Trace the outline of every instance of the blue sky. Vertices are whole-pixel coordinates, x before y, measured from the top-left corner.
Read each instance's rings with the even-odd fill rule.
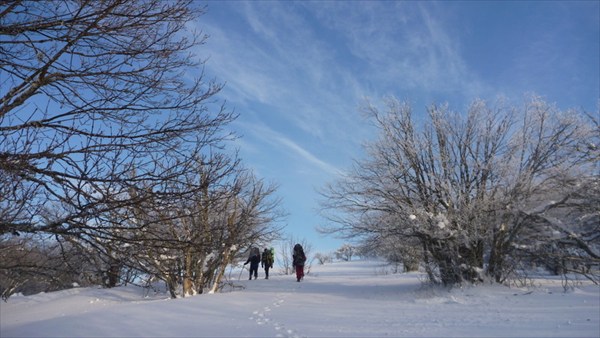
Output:
[[[280,1],[208,1],[208,12],[198,20],[197,27],[211,37],[196,51],[200,57],[207,58],[205,73],[226,84],[219,97],[240,115],[232,126],[241,137],[236,143],[243,161],[261,178],[279,185],[278,193],[287,212],[287,233],[311,242],[315,251],[326,252],[337,248],[344,242],[331,237],[322,237],[314,228],[325,221],[318,214],[320,195],[316,192],[363,156],[362,144],[376,135],[359,111],[360,104],[367,98],[376,103],[389,94],[411,102],[416,113],[423,112],[430,103],[448,102],[453,110],[463,110],[474,98],[493,99],[501,95],[518,102],[528,93],[535,93],[564,109],[574,107],[597,113],[600,88],[600,1],[450,1],[446,2],[388,1],[322,1],[302,2]]]

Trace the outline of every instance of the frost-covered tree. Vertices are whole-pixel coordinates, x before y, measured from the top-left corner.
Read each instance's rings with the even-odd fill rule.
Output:
[[[396,265],[397,267],[401,265],[404,272],[418,271],[422,260],[422,250],[419,241],[415,238],[400,238],[397,236],[381,236],[376,234],[372,234],[363,239],[358,249],[362,256],[369,257],[378,257],[386,259],[387,261]]]
[[[433,105],[427,111],[427,119],[415,121],[411,106],[392,98],[385,101],[385,111],[369,103],[364,109],[379,131],[379,138],[367,146],[368,158],[358,162],[347,176],[324,189],[324,207],[332,212],[329,217],[332,223],[323,230],[351,238],[392,240],[410,248],[419,248],[423,265],[432,281],[448,285],[481,280],[487,274],[500,281],[515,271],[514,261],[518,258],[518,250],[512,250],[538,228],[526,207],[539,198],[543,187],[561,175],[598,183],[598,174],[593,170],[598,158],[598,150],[592,140],[596,131],[584,114],[574,111],[562,112],[534,96],[521,107],[510,106],[501,101],[492,106],[481,100],[474,101],[465,114],[451,112],[448,106]],[[594,262],[598,252],[594,247],[599,240],[577,225],[571,223],[566,231],[573,232],[571,238],[581,239],[591,254],[587,257]],[[540,241],[547,243],[551,241],[549,235],[540,237]]]
[[[348,244],[344,244],[339,248],[335,251],[335,255],[338,260],[349,261],[351,261],[352,257],[353,256],[354,256],[356,250],[355,249],[352,245]]]
[[[329,254],[317,253],[314,255],[314,259],[316,259],[318,264],[321,265],[323,265],[327,263],[331,263],[333,260],[331,255]]]
[[[504,215],[508,225],[494,240],[494,248],[499,247],[503,255],[498,258],[495,254],[490,257],[490,268],[500,267],[505,274],[497,273],[494,277],[500,281],[511,277],[517,272],[535,266],[541,266],[558,275],[562,275],[566,278],[572,273],[589,278],[596,283],[600,282],[598,267],[600,260],[600,202],[600,180],[597,175],[582,173],[578,175],[566,177],[561,173],[541,185],[532,197],[520,207],[515,209],[510,215]],[[490,269],[489,273],[498,271]]]

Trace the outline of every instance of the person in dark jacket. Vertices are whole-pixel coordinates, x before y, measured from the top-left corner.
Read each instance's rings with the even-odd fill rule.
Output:
[[[266,248],[265,248],[262,254],[261,266],[264,268],[265,274],[266,275],[265,279],[269,279],[269,269],[273,267],[274,258],[273,253],[272,251]]]
[[[293,252],[293,265],[295,268],[296,272],[297,282],[300,282],[301,278],[302,280],[304,276],[304,266],[306,261],[306,257],[303,250],[302,246],[300,244],[296,244],[294,247]]]
[[[250,250],[250,254],[247,261],[243,264],[246,265],[250,262],[249,279],[250,280],[252,280],[252,275],[254,275],[254,279],[257,279],[259,262],[260,263],[261,261],[261,257],[259,249],[255,247],[254,247]]]

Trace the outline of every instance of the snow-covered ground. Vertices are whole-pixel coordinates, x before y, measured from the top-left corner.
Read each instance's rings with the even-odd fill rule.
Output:
[[[273,275],[268,281],[261,278],[249,282],[245,271],[238,283],[246,288],[231,292],[197,296],[172,300],[164,294],[149,293],[136,287],[122,287],[113,289],[83,288],[26,296],[15,295],[0,305],[0,337],[195,337],[439,337],[600,337],[600,287],[587,283],[565,293],[559,280],[541,279],[534,288],[510,288],[494,285],[448,290],[423,287],[421,274],[388,274],[386,266],[381,262],[365,261],[313,266],[311,273],[299,284],[293,276]]]

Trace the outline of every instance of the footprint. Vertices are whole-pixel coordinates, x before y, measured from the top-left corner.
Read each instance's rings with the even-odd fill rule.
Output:
[[[277,294],[275,300],[271,306],[266,306],[261,309],[263,310],[255,310],[249,318],[250,319],[256,322],[257,325],[269,325],[273,327],[276,332],[276,337],[293,338],[299,338],[303,337],[294,331],[294,330],[286,328],[284,324],[272,320],[269,315],[272,314],[272,308],[275,307],[276,308],[281,306],[285,301],[286,294]]]

